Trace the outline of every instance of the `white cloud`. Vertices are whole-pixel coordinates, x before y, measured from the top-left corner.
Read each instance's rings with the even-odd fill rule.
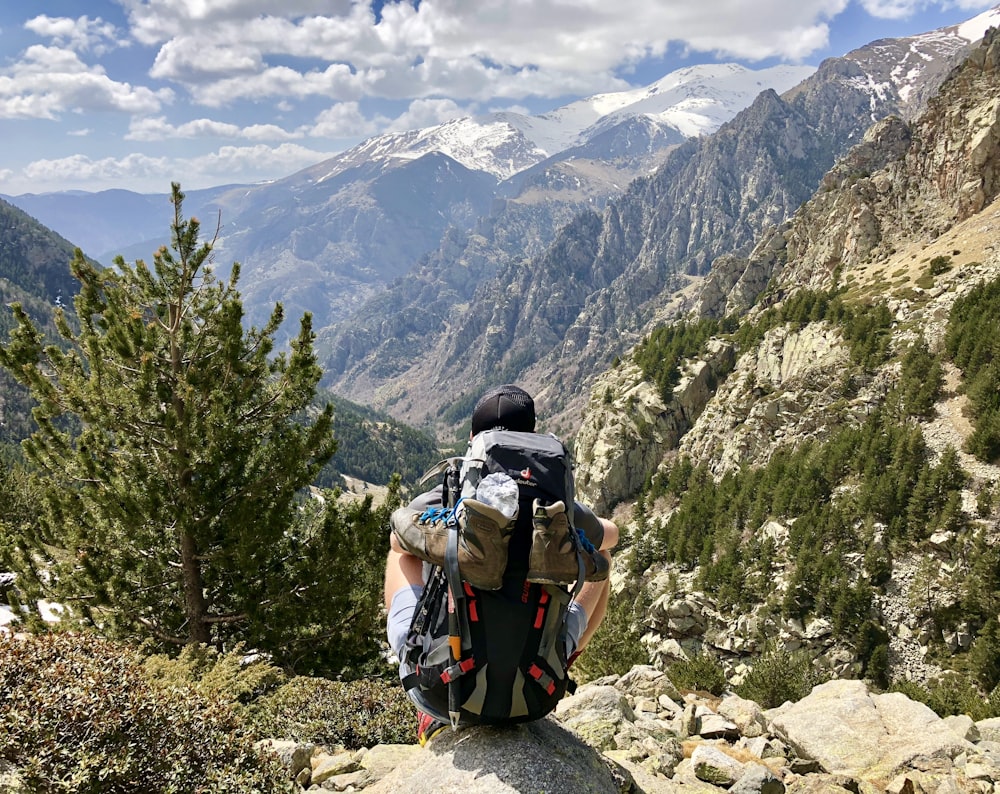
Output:
[[[344,101],[366,95],[393,99],[449,96],[457,101],[583,94],[625,87],[612,73],[675,45],[715,53],[722,57],[803,59],[826,44],[828,33],[827,21],[845,8],[848,0],[764,0],[751,4],[736,0],[705,0],[697,5],[624,0],[609,4],[586,0],[535,0],[531,4],[509,0],[438,0],[414,6],[409,2],[387,3],[377,25],[367,3],[291,2],[278,17],[272,4],[255,0],[128,0],[132,34],[145,43],[160,46],[150,74],[186,87],[196,101],[213,107],[243,98],[325,96]]]
[[[180,138],[231,138],[264,141],[279,141],[296,139],[303,136],[302,132],[289,132],[276,125],[258,124],[242,127],[238,125],[205,118],[196,119],[179,125],[172,125],[163,117],[142,117],[133,119],[125,138],[129,140],[142,141],[157,141]]]
[[[97,184],[102,187],[117,186],[140,191],[165,192],[171,181],[180,181],[188,190],[228,183],[249,183],[282,177],[331,157],[333,153],[314,150],[294,144],[283,144],[276,147],[261,145],[243,147],[227,146],[208,154],[186,158],[154,157],[137,153],[118,158],[111,157],[95,159],[80,155],[57,159],[44,159],[31,162],[18,175],[10,171],[0,173],[5,182],[13,183],[8,192],[80,189],[93,190]]]
[[[209,176],[208,184],[218,184],[222,182],[257,181],[282,177],[332,157],[333,152],[320,152],[295,144],[286,143],[275,147],[260,145],[245,147],[225,146],[214,153],[187,160],[184,165],[188,173],[195,174],[202,180]]]
[[[359,100],[366,92],[363,84],[347,65],[333,64],[323,71],[311,71],[303,73],[286,66],[271,67],[257,74],[222,79],[202,85],[188,86],[197,102],[212,107],[219,107],[241,99],[260,100],[270,98],[285,100],[320,96],[338,100]]]
[[[26,21],[24,27],[42,37],[52,39],[55,44],[77,51],[93,50],[99,53],[106,51],[110,45],[117,46],[127,46],[127,42],[119,38],[117,29],[113,24],[105,22],[99,18],[94,19],[84,16],[74,19],[63,17],[52,17],[42,15]]]
[[[366,119],[362,113],[357,102],[340,102],[323,111],[317,116],[313,125],[309,130],[310,136],[337,139],[362,138],[377,134],[384,126],[386,119]]]
[[[133,179],[140,174],[144,179],[156,175],[167,177],[170,173],[169,158],[132,154],[122,158],[105,158],[94,160],[84,155],[75,155],[65,158],[36,160],[23,168],[23,175],[30,183],[39,185],[39,190],[43,190],[49,184],[70,184],[76,186],[113,183],[123,180]]]
[[[31,118],[54,119],[70,111],[115,111],[129,113],[148,113],[157,111],[174,97],[172,90],[166,88],[157,90],[112,80],[100,66],[87,66],[72,50],[35,44],[24,52],[21,59],[12,66],[0,71],[0,118]]]
[[[458,106],[454,101],[447,99],[432,99],[428,100],[417,100],[411,103],[408,110],[391,122],[388,126],[388,130],[398,132],[436,125],[452,119],[459,118],[470,115],[469,111]]]
[[[862,0],[861,5],[868,14],[877,18],[888,19],[905,19],[927,5],[925,2],[910,0]]]

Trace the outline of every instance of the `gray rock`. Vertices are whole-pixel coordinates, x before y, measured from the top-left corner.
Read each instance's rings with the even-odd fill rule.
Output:
[[[990,719],[981,720],[975,723],[975,726],[979,732],[981,741],[996,742],[1000,742],[1000,718],[988,718]]]
[[[713,745],[707,744],[697,744],[691,756],[691,764],[697,779],[722,787],[727,788],[743,776],[746,770],[744,764]]]
[[[920,756],[951,759],[971,747],[969,743],[957,737],[933,711],[899,693],[871,695],[862,681],[836,680],[815,687],[809,696],[786,709],[773,719],[772,727],[802,758],[816,759],[823,771],[870,779],[890,779],[907,764]]]
[[[316,744],[306,743],[289,740],[267,739],[256,743],[255,748],[259,751],[275,756],[279,761],[289,772],[290,778],[297,779],[301,772],[311,767],[311,760],[316,750]]]
[[[574,696],[562,700],[557,707],[555,714],[556,719],[579,736],[590,745],[600,750],[615,748],[615,736],[621,731],[624,724],[636,722],[636,715],[628,703],[625,695],[613,686],[589,686],[581,688]]]
[[[376,745],[365,752],[360,762],[362,768],[371,772],[375,779],[380,779],[400,765],[411,763],[422,751],[421,746],[414,744],[407,745],[391,744]]]
[[[635,697],[643,697],[655,700],[665,697],[677,702],[681,701],[681,696],[677,689],[664,672],[648,665],[636,665],[615,683],[616,688]]]
[[[361,768],[351,772],[339,774],[324,780],[320,787],[323,789],[341,792],[348,791],[356,791],[367,787],[374,779],[372,774],[367,770]]]
[[[767,722],[759,705],[754,702],[735,695],[731,695],[724,698],[719,705],[718,710],[719,714],[733,722],[743,737],[749,738],[762,737],[767,731]]]
[[[752,763],[745,765],[745,770],[743,774],[729,790],[731,794],[784,794],[785,786],[777,776],[768,768],[760,764]]]
[[[324,755],[318,756],[313,760],[312,783],[321,785],[326,781],[335,777],[355,772],[359,769],[360,765],[357,758],[357,753],[346,751],[333,755]]]
[[[971,717],[967,715],[964,714],[960,715],[952,715],[944,717],[943,720],[946,726],[961,739],[973,742],[979,741],[981,737],[979,731]]]
[[[403,790],[409,794],[442,794],[458,791],[468,794],[521,794],[525,792],[545,791],[549,794],[606,794],[627,791],[632,787],[631,777],[550,718],[536,722],[503,728],[477,727],[456,732],[446,731],[434,738],[422,752],[364,791],[373,794],[395,794]]]

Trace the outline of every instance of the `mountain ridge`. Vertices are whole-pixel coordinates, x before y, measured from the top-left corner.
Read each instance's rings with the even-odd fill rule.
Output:
[[[452,308],[453,316],[440,323],[438,337],[421,332],[422,352],[413,364],[385,378],[385,361],[393,361],[394,340],[362,321],[367,341],[354,358],[340,356],[328,375],[333,388],[364,402],[373,401],[413,424],[438,422],[431,407],[444,385],[443,366],[460,338],[476,361],[467,365],[473,373],[491,372],[523,381],[535,391],[560,432],[573,433],[592,377],[638,339],[649,324],[662,317],[688,285],[708,272],[715,258],[750,246],[756,233],[779,222],[808,198],[839,154],[864,134],[874,116],[915,114],[967,43],[953,28],[931,34],[877,42],[837,59],[826,59],[813,76],[781,95],[768,90],[712,135],[674,147],[654,174],[638,178],[604,208],[602,226],[581,225],[598,236],[575,246],[595,252],[589,266],[575,271],[590,287],[577,302],[576,318],[567,324],[562,310],[557,324],[545,328],[545,312],[524,313],[518,321],[496,317],[496,309],[518,299],[505,293],[509,283],[543,294],[554,287],[540,251],[527,261],[515,254],[498,260],[496,270],[474,295],[465,294]],[[328,349],[343,350],[343,338],[325,331],[323,345]],[[513,352],[525,338],[541,343],[528,357]],[[367,367],[377,368],[379,377],[365,375]],[[922,68],[918,75],[911,67],[914,59]],[[404,302],[397,311],[412,314]],[[490,351],[501,351],[499,358],[490,359]],[[467,331],[480,328],[478,338]],[[524,304],[538,305],[530,296]]]

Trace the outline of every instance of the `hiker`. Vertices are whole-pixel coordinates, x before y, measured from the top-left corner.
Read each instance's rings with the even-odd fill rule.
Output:
[[[473,410],[470,452],[449,469],[457,482],[460,462],[463,480],[468,478],[469,461],[479,464],[496,452],[475,451],[483,444],[540,446],[541,451],[527,450],[529,465],[513,470],[518,486],[505,474],[488,474],[471,494],[466,484],[461,506],[448,504],[446,479],[394,513],[384,588],[389,643],[400,661],[400,676],[418,710],[418,737],[421,743],[448,724],[513,722],[544,717],[570,684],[565,669],[585,647],[605,616],[610,590],[610,551],[618,544],[618,527],[572,499],[572,472],[564,446],[554,436],[535,434],[536,419],[532,397],[518,386],[504,385],[483,394]],[[420,635],[432,634],[435,619],[443,627],[445,607],[452,622],[459,611],[466,623],[460,655],[453,651],[450,662],[433,666],[434,652],[419,646]],[[566,483],[548,484],[552,492],[562,489],[569,502],[530,497],[546,484],[530,471],[555,472],[562,457]],[[462,676],[462,708],[433,699],[438,674],[443,681]],[[446,545],[452,525],[462,526],[460,545],[454,552],[462,584],[459,590],[446,574]],[[472,688],[488,689],[473,657],[490,656],[492,677],[500,676],[504,684],[491,683],[492,690],[472,695]],[[502,659],[508,647],[519,643],[540,657],[526,665],[519,648],[512,648],[513,662]],[[525,678],[534,678],[522,693],[492,691]],[[480,498],[486,485],[500,495],[496,505]],[[520,623],[534,621],[537,632],[524,639]],[[490,626],[504,637],[478,637],[475,631],[490,632]],[[534,466],[535,454],[551,455]],[[462,610],[455,609],[456,594],[465,605]],[[502,672],[503,664],[524,669]],[[458,697],[453,682],[448,697]],[[545,641],[557,648],[534,646]],[[428,683],[428,670],[434,669],[433,681]],[[435,653],[447,657],[447,646]],[[511,615],[526,614],[527,621]],[[439,606],[427,605],[436,597]]]

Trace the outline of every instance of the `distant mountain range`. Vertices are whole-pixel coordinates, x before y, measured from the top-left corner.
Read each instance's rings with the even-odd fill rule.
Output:
[[[692,135],[709,133],[752,101],[763,88],[787,89],[813,71],[811,67],[783,66],[757,71],[730,64],[681,69],[644,88],[589,97],[540,116],[503,113],[460,119],[424,129],[376,136],[337,156],[271,184],[250,186],[229,186],[189,192],[185,211],[200,218],[206,230],[221,216],[217,262],[242,262],[244,296],[253,320],[262,320],[275,300],[282,300],[291,315],[312,311],[319,329],[340,319],[437,248],[449,229],[472,230],[505,203],[551,204],[527,249],[539,250],[552,239],[555,230],[585,206],[601,207],[637,176],[652,169],[669,149]],[[107,264],[119,252],[128,259],[145,258],[166,239],[168,220],[166,197],[117,191],[24,194],[8,199]]]
[[[904,39],[878,41],[820,66],[750,70],[730,64],[681,69],[644,88],[587,98],[538,117],[502,113],[372,138],[329,160],[269,184],[190,191],[185,211],[200,218],[208,234],[220,218],[216,263],[220,268],[235,260],[242,263],[241,289],[250,322],[262,323],[277,300],[291,317],[312,312],[329,383],[348,399],[382,408],[415,425],[449,424],[460,415],[437,416],[445,392],[454,401],[454,368],[462,369],[462,403],[490,379],[519,379],[552,396],[544,398],[572,430],[591,378],[675,306],[684,287],[710,270],[715,257],[744,250],[763,229],[782,221],[811,194],[828,168],[876,119],[893,114],[913,118],[992,16],[983,15],[974,22]],[[145,259],[166,239],[169,215],[165,197],[112,192],[12,196],[10,200],[105,262],[114,253]]]

